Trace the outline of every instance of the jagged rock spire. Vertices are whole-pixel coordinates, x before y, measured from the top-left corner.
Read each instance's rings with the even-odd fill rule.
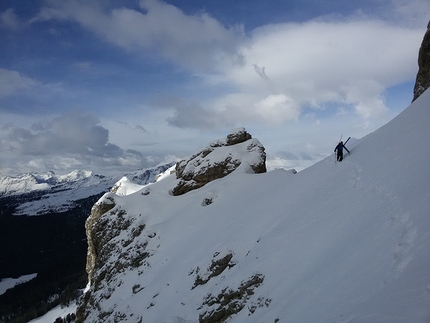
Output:
[[[424,35],[422,43],[419,51],[418,62],[419,69],[417,74],[416,81],[414,88],[414,96],[412,102],[416,100],[426,89],[430,87],[430,21],[429,21],[425,35]]]

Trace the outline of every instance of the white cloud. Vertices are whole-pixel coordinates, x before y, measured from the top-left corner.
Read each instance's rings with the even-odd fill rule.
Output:
[[[229,108],[233,107],[249,113],[266,114],[266,119],[281,120],[296,120],[301,108],[308,106],[321,107],[327,103],[353,106],[360,116],[367,118],[378,117],[387,110],[383,96],[386,88],[412,80],[417,70],[417,54],[423,34],[422,30],[396,27],[380,21],[366,20],[326,21],[317,20],[304,23],[290,23],[265,26],[255,30],[246,45],[241,48],[246,64],[225,69],[223,81],[240,90],[235,94],[230,94],[218,100],[217,105]],[[278,98],[278,103],[268,110],[268,103]],[[280,105],[279,98],[288,98],[288,104]],[[262,109],[248,109],[254,105]]]
[[[177,98],[175,102],[171,102],[171,107],[175,109],[172,116],[167,117],[167,121],[170,125],[181,128],[196,128],[209,130],[218,127],[231,125],[226,117],[221,114],[219,114],[215,111],[206,108],[200,104],[195,102],[189,102],[185,100]]]
[[[49,121],[37,122],[28,127],[18,127],[10,125],[1,129],[3,139],[0,143],[0,149],[8,154],[2,160],[1,173],[8,169],[17,169],[21,172],[43,169],[60,170],[70,170],[76,168],[104,169],[115,168],[123,169],[127,168],[136,169],[142,167],[143,156],[138,151],[124,150],[118,146],[109,142],[109,130],[99,125],[99,120],[91,115],[87,115],[79,111],[75,111],[57,117]]]
[[[23,24],[15,13],[13,9],[8,9],[3,12],[0,13],[0,27],[1,27],[13,30],[20,30],[23,26]]]
[[[43,156],[48,156],[52,166],[61,168],[79,163],[118,166],[139,163],[139,154],[125,151],[124,147],[145,153],[145,162],[161,161],[166,154],[182,155],[186,152],[192,153],[199,145],[224,135],[224,130],[240,126],[265,128],[255,137],[259,138],[275,131],[279,136],[264,142],[269,151],[303,151],[296,147],[284,144],[281,127],[271,127],[288,123],[288,128],[300,129],[291,140],[300,143],[303,136],[332,137],[337,141],[339,132],[351,131],[354,126],[361,129],[355,133],[366,134],[362,125],[368,125],[371,130],[389,120],[392,114],[387,108],[384,95],[387,88],[413,80],[416,74],[418,49],[425,31],[426,23],[422,24],[423,8],[429,8],[428,3],[421,0],[379,0],[378,5],[390,3],[389,11],[369,14],[358,13],[352,17],[328,16],[299,23],[279,23],[262,26],[245,35],[242,26],[227,27],[205,12],[189,15],[174,6],[158,0],[142,0],[136,9],[109,6],[115,2],[96,0],[92,1],[76,0],[46,0],[46,5],[30,23],[55,20],[65,23],[76,23],[102,40],[120,48],[135,58],[163,60],[181,71],[181,80],[186,71],[192,73],[180,89],[187,88],[186,98],[178,98],[178,91],[168,95],[176,98],[167,103],[150,105],[147,100],[139,115],[134,114],[138,109],[134,108],[130,124],[102,126],[95,120],[79,123],[79,118],[46,122],[39,128],[21,127],[2,131],[12,135],[8,147],[27,164],[38,165]],[[0,69],[0,99],[32,88],[34,96],[61,92],[63,84],[43,85],[19,72]],[[289,155],[285,153],[272,158],[278,162],[301,163],[307,158],[304,154]],[[92,70],[95,62],[83,57],[73,63],[77,70]],[[313,161],[331,149],[306,137],[317,149],[310,154]],[[6,11],[0,20],[11,22],[9,28],[17,18],[13,11]],[[125,103],[119,115],[131,112]],[[208,139],[207,130],[217,133]],[[63,92],[59,96],[64,97],[71,94]],[[55,152],[65,155],[54,157]]]
[[[385,105],[384,99],[382,95],[384,89],[382,85],[374,81],[368,80],[357,80],[351,85],[345,85],[342,87],[344,92],[346,95],[345,101],[349,103],[355,103],[355,107],[356,111],[360,116],[364,118],[377,117],[382,115],[389,110]]]
[[[260,101],[255,104],[256,111],[262,119],[269,119],[270,123],[279,124],[286,120],[297,120],[300,114],[300,108],[297,103],[293,101],[283,94],[276,95],[272,94]]]
[[[66,153],[93,156],[120,156],[122,152],[120,148],[108,142],[108,130],[98,125],[99,121],[95,117],[77,111],[60,116],[48,122],[34,124],[30,129],[20,127],[11,129],[8,138],[8,143],[13,149],[23,155],[37,155],[41,156],[45,155]]]
[[[230,90],[220,92],[211,100],[176,105],[174,115],[166,120],[172,125],[179,127],[211,128],[258,120],[269,124],[295,120],[300,116],[303,107],[321,108],[331,103],[337,110],[342,105],[353,107],[358,115],[365,118],[378,117],[387,110],[384,100],[384,89],[409,81],[415,77],[417,53],[423,34],[422,28],[410,27],[402,21],[418,12],[417,8],[423,8],[423,3],[413,6],[402,0],[391,0],[385,16],[396,14],[398,25],[392,24],[387,17],[379,19],[371,15],[358,14],[353,17],[325,17],[301,23],[283,23],[267,25],[256,29],[246,37],[240,27],[226,28],[207,13],[188,15],[176,7],[158,0],[143,0],[139,2],[141,10],[103,7],[102,2],[95,1],[90,3],[78,0],[56,1],[51,0],[33,21],[55,19],[77,22],[109,42],[130,51],[155,52],[169,61],[194,71],[209,85],[227,85]]]
[[[31,78],[27,77],[16,71],[4,69],[0,68],[0,98],[2,98],[19,93],[23,90],[31,89],[39,85],[39,83]]]
[[[54,19],[76,21],[84,27],[99,35],[105,40],[124,49],[138,52],[143,50],[150,51],[155,50],[166,59],[184,67],[203,70],[210,69],[217,63],[227,58],[232,62],[237,62],[241,56],[236,52],[236,42],[243,33],[240,27],[226,28],[208,14],[202,13],[195,15],[187,15],[175,6],[156,0],[143,0],[139,2],[142,11],[125,8],[119,8],[108,10],[102,7],[98,1],[88,2],[76,0],[68,0],[66,1],[48,1],[49,5],[41,10],[38,16],[31,21],[34,22]]]
[[[430,2],[427,0],[383,0],[392,8],[384,13],[384,17],[389,20],[395,21],[404,26],[419,28],[425,27],[424,23],[429,21],[428,13],[430,9]]]

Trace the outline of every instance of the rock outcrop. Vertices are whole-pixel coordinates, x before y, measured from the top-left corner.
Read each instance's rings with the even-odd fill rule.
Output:
[[[89,314],[95,310],[94,304],[100,301],[93,292],[100,292],[103,298],[108,299],[118,283],[114,276],[122,272],[143,266],[143,262],[151,253],[147,250],[148,240],[155,236],[150,232],[144,237],[137,239],[145,228],[145,223],[137,216],[130,216],[116,202],[116,198],[135,193],[138,187],[145,187],[137,184],[124,177],[114,185],[111,191],[102,196],[92,208],[91,213],[85,224],[88,244],[87,261],[86,268],[90,289],[86,294],[77,310],[77,322],[84,322]],[[97,322],[111,322],[105,318],[112,312],[97,309],[99,312]],[[113,320],[117,323],[117,317]]]
[[[418,62],[419,69],[416,78],[416,82],[414,88],[414,96],[412,102],[416,100],[426,89],[430,87],[430,21],[429,21],[425,35],[424,35],[422,43],[419,51]]]
[[[88,275],[88,279],[91,284],[91,278],[92,278],[96,262],[97,254],[98,254],[97,250],[100,249],[97,242],[93,228],[93,227],[102,215],[115,207],[115,204],[112,191],[111,193],[107,193],[92,207],[90,216],[88,218],[85,223],[85,227],[86,231],[88,246],[86,268]]]
[[[124,321],[143,322],[143,315],[136,315],[125,310],[117,308],[116,302],[110,304],[110,299],[118,299],[116,294],[126,286],[127,297],[137,297],[143,300],[149,294],[151,299],[145,310],[155,307],[159,291],[151,295],[145,273],[158,264],[153,258],[160,250],[162,241],[154,225],[163,217],[162,206],[152,209],[148,201],[153,200],[152,188],[140,185],[124,176],[93,206],[85,225],[88,243],[87,270],[89,283],[88,288],[77,310],[77,323],[88,322],[117,322]],[[266,156],[264,146],[241,127],[229,134],[226,138],[214,142],[188,159],[178,162],[176,166],[176,179],[172,175],[169,186],[165,186],[164,194],[176,202],[180,202],[181,198],[174,198],[170,195],[180,195],[203,186],[209,182],[225,176],[238,169],[246,173],[266,173]],[[244,275],[240,284],[224,287],[221,291],[202,294],[202,289],[211,289],[212,282],[220,279],[236,265],[234,252],[217,251],[205,271],[198,267],[187,271],[190,285],[185,288],[202,298],[198,305],[199,321],[207,323],[221,322],[240,312],[249,305],[248,311],[252,314],[256,307],[268,306],[271,300],[260,298],[259,302],[251,302],[250,298],[263,282],[264,274]],[[216,197],[216,192],[209,192],[202,206],[210,205]],[[125,207],[123,200],[132,197],[137,208]],[[124,279],[124,274],[133,272],[134,280]],[[166,170],[160,178],[172,174],[173,167]],[[168,190],[176,184],[175,189]]]
[[[233,131],[224,139],[213,142],[208,146],[195,154],[186,160],[182,160],[176,164],[176,176],[180,181],[172,191],[173,196],[181,195],[195,189],[199,188],[216,179],[224,177],[240,167],[246,172],[253,173],[262,173],[266,172],[266,158],[265,149],[259,141],[255,139],[242,127]]]

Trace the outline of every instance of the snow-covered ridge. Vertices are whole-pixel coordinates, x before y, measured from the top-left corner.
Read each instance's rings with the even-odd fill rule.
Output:
[[[134,179],[132,180],[127,176],[122,177],[121,179],[114,184],[110,191],[110,192],[115,194],[119,196],[124,196],[132,194],[137,192],[150,185],[155,182],[157,182],[167,177],[175,172],[176,165],[168,168],[163,172],[159,173],[159,171],[153,173],[157,175],[149,181],[143,181],[145,182],[140,181],[141,185],[134,181],[137,180],[137,176],[130,177]],[[105,200],[105,197],[102,197],[97,203]],[[146,190],[141,194],[147,194],[148,190]]]
[[[49,190],[51,186],[50,186],[46,180],[41,181],[35,174],[25,174],[14,177],[5,176],[0,178],[0,196],[10,196],[23,194],[35,191],[45,190]]]
[[[0,178],[0,198],[14,197],[25,194],[36,193],[38,197],[19,204],[15,211],[14,215],[25,215],[32,216],[45,214],[49,212],[64,212],[76,206],[77,201],[106,192],[118,181],[118,177],[99,175],[87,170],[77,170],[65,175],[57,175],[52,172],[41,174],[37,173],[20,175],[15,177],[4,177]],[[126,175],[126,176],[139,184],[146,184],[155,181],[157,176],[173,164],[168,164],[148,169],[142,169]]]
[[[234,172],[178,197],[168,194],[178,181],[175,175],[167,176],[161,181],[128,195],[109,194],[110,208],[90,225],[96,250],[91,285],[78,310],[78,322],[226,322],[232,323],[255,322],[357,322],[421,323],[430,321],[430,216],[430,151],[421,145],[423,138],[430,138],[430,92],[426,91],[408,108],[385,126],[348,146],[351,152],[341,163],[335,163],[332,156],[294,175],[281,169],[257,175],[241,172]]]
[[[60,182],[74,182],[76,181],[85,179],[94,176],[93,172],[92,171],[84,170],[75,170],[70,173],[66,175],[60,176],[57,177],[59,183]]]
[[[131,181],[127,176],[125,176],[119,180],[112,188],[111,191],[116,194],[120,196],[123,196],[135,193],[136,192],[143,188],[143,185],[140,185]]]
[[[14,177],[8,176],[0,177],[0,197],[19,195],[33,192],[34,191],[41,191],[48,190],[57,185],[68,183],[72,183],[94,177],[94,175],[91,171],[81,170],[75,170],[70,173],[65,175],[57,175],[53,172],[41,173],[32,173],[19,175]]]

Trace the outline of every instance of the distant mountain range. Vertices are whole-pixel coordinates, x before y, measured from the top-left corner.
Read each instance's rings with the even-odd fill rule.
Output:
[[[66,303],[76,296],[76,291],[84,287],[86,283],[85,261],[87,250],[87,243],[85,233],[85,221],[89,215],[92,205],[120,179],[124,174],[116,176],[104,176],[85,170],[76,170],[66,175],[57,175],[53,172],[24,174],[14,177],[6,176],[0,178],[0,278],[17,278],[24,275],[37,274],[37,277],[26,283],[7,290],[0,298],[0,322],[27,322],[31,319],[39,316],[60,303]],[[140,184],[147,184],[155,181],[157,175],[163,172],[175,163],[171,163],[154,168],[138,170],[124,175]]]
[[[76,206],[76,202],[85,198],[99,194],[108,190],[119,180],[120,176],[107,176],[95,174],[91,171],[85,170],[75,170],[70,173],[65,175],[57,175],[53,172],[41,173],[28,173],[13,177],[5,176],[0,178],[0,200],[3,199],[13,197],[20,201],[12,215],[22,215],[29,216],[42,215],[53,212],[58,213],[64,212]],[[152,168],[140,170],[124,175],[140,184],[146,184],[155,181],[155,176],[173,165],[173,163]]]

